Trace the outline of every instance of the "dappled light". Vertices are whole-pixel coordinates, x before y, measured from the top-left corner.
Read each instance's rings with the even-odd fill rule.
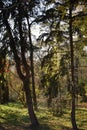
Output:
[[[36,112],[37,117],[40,123],[40,125],[36,128],[38,129],[30,127],[30,120],[28,116],[27,109],[28,108],[24,108],[22,104],[18,103],[10,103],[6,105],[0,105],[0,123],[2,127],[2,130],[14,130],[12,129],[20,130],[18,129],[25,130],[29,129],[32,130],[30,129],[41,130],[61,130],[59,129],[64,130],[72,130],[72,127],[70,121],[70,109],[67,109],[65,110],[63,115],[59,117],[55,116],[52,115],[54,114],[50,111],[49,110],[45,105],[44,108],[40,106]],[[84,130],[86,130],[87,126],[86,128],[87,117],[86,114],[87,116],[87,111],[84,107],[84,110],[83,108],[79,108],[77,111],[77,123],[79,127],[80,128]]]
[[[0,130],[87,130],[87,0],[24,0],[0,0]]]

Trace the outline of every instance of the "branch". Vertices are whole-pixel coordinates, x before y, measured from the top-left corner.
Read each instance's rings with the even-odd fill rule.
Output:
[[[6,11],[2,11],[3,15],[3,22],[6,27],[7,33],[8,31],[10,41],[9,44],[10,48],[11,48],[14,55],[14,57],[16,64],[16,68],[19,75],[22,80],[24,79],[24,75],[22,74],[21,67],[21,63],[20,58],[17,53],[16,44],[14,40],[14,38],[11,31],[11,28],[8,22],[6,15]],[[3,9],[3,5],[4,6],[2,1],[1,0],[0,5]]]
[[[5,11],[10,10],[19,5],[19,3],[16,3],[7,7],[0,7],[0,10]],[[2,2],[0,2],[0,6],[2,6],[2,3],[1,5]]]

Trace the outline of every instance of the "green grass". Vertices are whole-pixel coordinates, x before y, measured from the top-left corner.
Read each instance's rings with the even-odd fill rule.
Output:
[[[10,103],[6,105],[0,105],[0,122],[6,124],[4,123],[12,125],[18,125],[22,124],[29,123],[29,119],[28,114],[26,109],[24,108],[23,107],[21,104],[17,103]]]
[[[63,115],[61,117],[55,116],[53,116],[52,112],[47,109],[49,108],[43,107],[39,107],[39,109],[36,113],[38,119],[41,125],[39,126],[41,127],[37,129],[40,130],[71,130],[72,127],[70,119],[70,109],[65,110]],[[29,117],[28,116],[27,109],[23,107],[20,103],[10,103],[6,105],[0,105],[0,124],[5,125],[14,126],[18,127],[19,126],[25,126],[29,125],[30,121]],[[80,129],[81,130],[87,130],[87,109],[85,108],[78,108],[78,111],[77,109],[76,114],[77,124]]]

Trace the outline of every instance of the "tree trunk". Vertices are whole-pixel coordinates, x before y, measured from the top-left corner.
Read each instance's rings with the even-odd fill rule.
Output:
[[[35,89],[35,82],[34,77],[35,79],[34,72],[33,60],[31,58],[31,66],[32,78],[32,88],[33,98],[34,106],[35,110],[39,109],[37,107],[37,101]]]
[[[35,81],[34,68],[33,55],[33,51],[34,51],[31,37],[31,31],[28,17],[27,16],[28,29],[29,30],[28,33],[29,38],[30,50],[30,57],[31,69],[31,73],[32,83],[32,87],[33,101],[35,110],[37,110],[37,101],[35,89]]]
[[[29,84],[30,84],[29,79],[25,80],[24,79],[23,83],[26,96],[26,100],[28,109],[28,112],[30,116],[30,121],[31,119],[32,126],[38,126],[39,124],[36,117],[33,109],[33,105],[32,101],[31,92]]]
[[[75,105],[75,83],[74,70],[74,50],[73,41],[72,28],[72,6],[73,8],[72,4],[73,4],[71,0],[70,0],[70,4],[69,15],[69,32],[70,40],[70,44],[71,58],[71,80],[72,94],[72,106],[71,110],[72,108],[71,113],[71,120],[73,129],[75,130],[79,129],[77,128],[76,119],[75,115],[76,117],[75,112],[75,108],[76,110]]]

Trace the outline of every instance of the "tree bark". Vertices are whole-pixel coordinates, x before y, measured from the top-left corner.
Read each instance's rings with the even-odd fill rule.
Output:
[[[33,109],[33,105],[32,101],[31,92],[29,84],[30,84],[29,79],[28,79],[24,81],[23,82],[24,88],[26,96],[26,100],[28,109],[28,114],[29,112],[31,123],[32,121],[32,126],[36,126],[39,125],[38,121],[36,117]]]

